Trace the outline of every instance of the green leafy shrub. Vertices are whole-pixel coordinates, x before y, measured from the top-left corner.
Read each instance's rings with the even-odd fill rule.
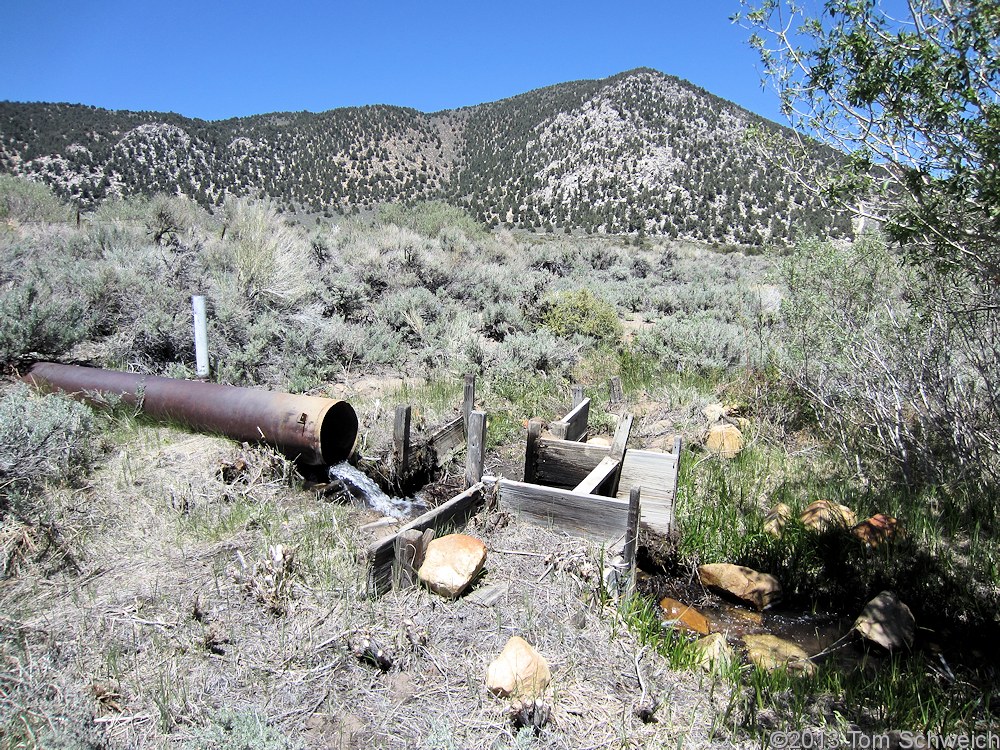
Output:
[[[615,310],[610,304],[594,295],[588,288],[574,290],[556,293],[543,301],[541,319],[544,326],[558,336],[567,337],[578,335],[606,344],[614,345],[622,341],[623,329]]]
[[[45,280],[36,280],[0,292],[0,363],[11,363],[30,353],[52,356],[62,354],[88,334],[84,308],[80,301],[55,294]]]
[[[486,235],[486,229],[468,213],[464,210],[441,201],[427,201],[408,206],[397,204],[386,204],[379,208],[378,217],[383,224],[392,224],[410,229],[426,237],[436,238],[445,231],[445,240],[449,243],[461,244],[470,239],[480,239]]]

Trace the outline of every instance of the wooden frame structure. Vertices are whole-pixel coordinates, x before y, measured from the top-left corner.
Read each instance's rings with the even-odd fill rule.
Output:
[[[630,493],[635,487],[640,490],[639,524],[656,533],[669,534],[674,526],[674,503],[677,492],[681,439],[676,436],[672,453],[631,449],[626,448],[634,417],[626,413],[621,417],[611,446],[585,443],[590,400],[582,399],[565,417],[552,423],[548,435],[543,434],[542,423],[534,419],[528,424],[523,481],[499,480],[500,501],[530,522],[552,526],[601,542],[615,541],[626,534]]]
[[[441,467],[453,457],[463,445],[467,446],[465,476],[466,490],[401,527],[397,532],[374,542],[367,547],[368,571],[367,587],[369,595],[378,595],[391,589],[400,580],[400,568],[405,567],[402,578],[413,575],[426,545],[437,530],[465,522],[483,502],[486,494],[482,480],[484,468],[486,437],[486,413],[475,409],[475,375],[466,375],[462,414],[435,431],[422,447],[423,452],[430,451],[436,467]],[[410,406],[399,406],[396,411],[394,430],[394,460],[397,472],[412,470],[415,454],[411,447],[409,430]]]
[[[496,482],[500,503],[528,522],[560,529],[608,545],[624,541],[626,564],[632,566],[639,527],[664,535],[672,532],[682,438],[675,437],[673,453],[626,448],[634,418],[629,414],[621,415],[611,446],[586,442],[590,400],[582,397],[582,389],[574,389],[574,408],[545,435],[542,422],[534,419],[528,424],[523,481],[500,479]],[[464,413],[433,435],[429,442],[442,448],[436,455],[452,457],[457,439],[467,425],[466,491],[401,527],[396,533],[368,545],[368,592],[376,596],[411,580],[427,543],[437,530],[463,523],[492,495],[482,480],[487,415],[474,409],[474,381],[467,380]],[[407,446],[404,429],[396,448]],[[405,424],[405,417],[398,417],[396,425]]]

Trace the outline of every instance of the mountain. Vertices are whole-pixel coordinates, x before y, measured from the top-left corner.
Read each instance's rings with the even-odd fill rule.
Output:
[[[0,171],[37,177],[86,208],[108,196],[158,192],[183,193],[206,205],[220,204],[228,194],[270,196],[285,207],[346,214],[391,202],[441,199],[466,207],[484,223],[539,230],[661,235],[753,244],[801,233],[839,233],[847,230],[847,218],[832,216],[789,177],[765,164],[746,146],[745,133],[753,126],[769,129],[777,138],[791,137],[790,132],[683,80],[648,69],[637,69],[606,79],[558,84],[492,103],[428,114],[405,108],[380,105],[312,113],[279,113],[209,122],[164,113],[111,111],[80,105],[0,102]],[[828,163],[839,155],[816,147],[815,160]]]

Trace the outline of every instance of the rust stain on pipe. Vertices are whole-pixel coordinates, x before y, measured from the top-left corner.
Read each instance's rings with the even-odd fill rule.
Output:
[[[38,388],[62,391],[75,398],[94,402],[96,394],[105,394],[139,406],[143,412],[155,418],[177,421],[195,430],[218,433],[236,440],[273,445],[290,457],[308,464],[334,464],[346,459],[353,450],[358,432],[358,417],[348,402],[319,397],[281,393],[194,381],[143,375],[71,365],[41,362],[33,365],[21,379]]]

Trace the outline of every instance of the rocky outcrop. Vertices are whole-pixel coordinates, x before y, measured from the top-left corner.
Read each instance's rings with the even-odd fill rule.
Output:
[[[697,609],[668,597],[660,600],[660,605],[667,624],[673,624],[706,636],[712,630],[708,621]]]
[[[893,539],[901,532],[900,524],[896,518],[882,514],[877,514],[857,524],[852,530],[852,534],[869,547],[874,548]]]
[[[800,515],[800,519],[804,526],[812,530],[820,533],[837,528],[848,529],[852,527],[857,523],[857,519],[853,511],[849,507],[824,499],[811,502]]]
[[[697,651],[698,665],[707,672],[726,670],[736,662],[736,654],[723,633],[714,633],[700,639],[694,644]]]
[[[768,671],[783,668],[809,675],[815,673],[815,665],[810,661],[809,656],[803,649],[796,644],[770,634],[747,634],[743,639],[747,649],[747,655],[751,662],[761,669]]]
[[[710,427],[704,442],[705,449],[723,458],[733,458],[743,450],[744,444],[743,435],[739,428],[734,425],[726,423],[717,423]]]
[[[780,538],[787,523],[791,520],[793,513],[791,507],[784,503],[777,503],[768,513],[764,521],[763,530],[770,535],[776,538]]]

